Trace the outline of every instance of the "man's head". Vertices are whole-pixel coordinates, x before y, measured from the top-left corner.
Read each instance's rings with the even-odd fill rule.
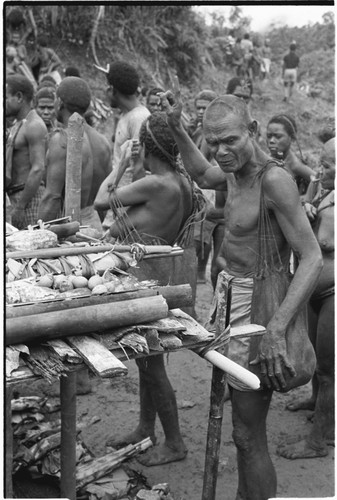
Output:
[[[248,162],[252,159],[254,152],[254,142],[253,137],[256,132],[257,126],[257,122],[251,118],[247,105],[242,99],[232,95],[225,95],[219,97],[213,101],[206,110],[203,121],[203,126],[204,136],[211,153],[218,163],[220,167],[225,173],[230,172],[236,173]]]
[[[57,117],[58,121],[63,119],[62,111],[65,109],[71,114],[75,112],[80,113],[78,114],[83,115],[90,105],[91,99],[91,92],[89,86],[83,79],[76,77],[66,77],[60,84],[56,91],[57,101],[56,107]]]
[[[202,123],[203,118],[205,111],[207,107],[217,96],[217,95],[214,91],[206,89],[204,89],[197,94],[194,101],[197,114],[197,122]]]
[[[120,96],[127,97],[136,96],[140,82],[138,74],[135,68],[126,62],[118,61],[111,64],[107,76],[109,87],[107,91],[111,107],[119,107],[120,101]]]
[[[68,66],[64,71],[65,77],[71,76],[80,77],[80,72],[78,68],[73,66]]]
[[[33,98],[34,94],[34,89],[32,83],[25,77],[21,75],[11,75],[6,78],[6,117],[14,117],[18,115],[23,106],[28,106],[31,102]]]
[[[267,127],[267,145],[269,149],[272,156],[277,157],[276,155],[282,154],[286,156],[291,146],[292,141],[295,141],[297,137],[297,128],[296,124],[295,119],[290,116],[286,114],[281,114],[275,115],[269,120]]]
[[[53,86],[56,86],[56,82],[55,80],[51,75],[47,74],[48,75],[45,75],[41,78],[40,83],[48,82],[49,83]]]
[[[155,112],[148,117],[143,123],[140,130],[139,137],[140,142],[145,148],[145,168],[146,166],[146,159],[150,153],[163,161],[175,166],[176,159],[179,153],[177,145],[167,124],[166,118],[166,114],[162,112]]]
[[[150,89],[147,93],[146,98],[146,106],[151,113],[153,113],[157,111],[161,111],[161,104],[160,97],[157,95],[164,92],[163,88],[155,87]]]
[[[243,38],[247,40],[251,37],[250,36],[249,33],[245,33]]]
[[[335,138],[332,138],[325,143],[322,150],[321,155],[320,161],[321,165],[321,184],[323,189],[332,190],[334,189],[335,181]]]
[[[296,44],[293,42],[292,42],[289,47],[290,51],[295,52],[297,47],[296,48]]]
[[[231,94],[241,98],[248,104],[251,98],[252,92],[253,91],[251,81],[246,80],[238,78],[239,77],[235,77],[231,79],[230,79],[227,85],[227,89],[226,92],[227,94]]]
[[[44,122],[48,128],[51,124],[55,116],[55,100],[56,94],[52,87],[45,87],[37,91],[35,99],[36,105],[35,107],[37,112]]]

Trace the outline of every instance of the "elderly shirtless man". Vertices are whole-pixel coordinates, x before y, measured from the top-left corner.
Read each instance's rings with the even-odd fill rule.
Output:
[[[229,95],[219,97],[207,107],[204,117],[204,134],[208,145],[219,166],[210,165],[185,132],[180,121],[182,107],[177,79],[174,94],[170,91],[162,95],[162,104],[167,114],[168,123],[177,143],[185,167],[200,187],[221,190],[228,186],[228,198],[224,209],[225,229],[224,239],[219,256],[219,262],[223,270],[219,278],[232,278],[232,297],[231,326],[250,322],[250,311],[256,256],[258,252],[258,223],[260,196],[262,190],[272,223],[279,252],[284,265],[288,266],[289,246],[298,255],[299,265],[284,300],[266,327],[267,332],[261,341],[258,355],[254,363],[261,362],[261,372],[265,383],[259,391],[250,391],[237,385],[234,380],[229,380],[232,404],[233,426],[233,437],[237,450],[238,471],[239,479],[236,500],[265,500],[276,496],[276,474],[268,452],[266,429],[266,419],[273,391],[285,386],[284,374],[288,369],[290,376],[295,374],[287,354],[285,335],[287,327],[299,308],[307,301],[315,286],[322,267],[322,259],[319,246],[302,208],[296,186],[288,173],[278,166],[267,166],[269,158],[258,146],[254,140],[256,121],[251,118],[247,107],[242,99]],[[246,298],[240,311],[236,294],[239,287],[244,288]],[[242,364],[249,367],[249,360],[243,359]]]
[[[70,116],[75,112],[83,116],[90,104],[91,94],[89,87],[83,79],[76,77],[67,77],[62,81],[57,90],[56,107],[57,119],[64,125],[65,129],[57,129],[51,134],[47,156],[47,169],[46,190],[41,202],[39,210],[39,218],[45,221],[54,219],[62,215],[66,170],[67,138],[67,127]],[[111,151],[107,138],[85,123],[82,150],[81,208],[81,224],[93,227],[101,236],[102,232],[101,222],[98,214],[92,206],[99,187],[111,170]]]
[[[44,189],[45,157],[45,151],[47,135],[47,129],[44,123],[32,106],[34,90],[32,85],[26,77],[19,75],[13,75],[6,78],[6,118],[16,120],[9,132],[6,145],[6,192],[10,199],[12,224],[19,229],[23,229],[31,224],[36,224],[38,217],[38,208]]]
[[[133,241],[139,237],[142,242],[151,243],[155,240],[171,245],[178,241],[179,244],[191,227],[187,222],[191,223],[196,209],[193,183],[186,175],[177,162],[178,149],[166,123],[165,113],[153,113],[142,125],[139,138],[143,147],[140,160],[150,174],[128,185],[109,192],[107,181],[101,188],[95,200],[95,208],[105,210],[118,198],[118,203],[126,207],[126,212],[122,212],[112,225],[110,231],[113,237],[128,241],[128,232]],[[148,436],[155,442],[155,420],[157,412],[165,433],[165,442],[144,454],[138,460],[144,465],[149,466],[167,463],[183,459],[186,455],[187,451],[180,433],[175,395],[167,376],[162,355],[136,360],[139,370],[140,386],[140,421],[135,431],[121,438],[113,438],[108,441],[109,445],[117,447],[136,442]],[[166,274],[167,283],[177,284],[174,275]],[[155,274],[141,278],[156,278]],[[111,173],[111,181],[115,177]],[[119,222],[124,217],[123,224]],[[157,263],[157,268],[163,265]],[[157,272],[158,268],[151,271]]]

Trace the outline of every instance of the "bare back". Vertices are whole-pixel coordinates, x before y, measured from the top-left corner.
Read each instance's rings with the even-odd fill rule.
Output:
[[[85,133],[87,137],[91,151],[91,155],[93,160],[93,174],[90,193],[89,195],[88,204],[92,205],[100,186],[104,180],[110,173],[112,169],[111,150],[108,140],[101,134],[87,124],[85,122],[84,127]]]
[[[168,244],[173,244],[185,222],[192,213],[193,208],[192,193],[192,189],[187,179],[182,175],[176,172],[171,171],[163,174],[152,174],[135,182],[128,186],[123,187],[117,190],[116,195],[122,201],[124,205],[130,204],[127,209],[127,214],[130,226],[134,226],[138,233],[164,240]],[[118,237],[119,233],[116,221],[112,226],[110,231],[113,237]],[[132,196],[131,191],[143,194],[139,198],[133,195],[133,202],[131,206]],[[136,203],[142,199],[142,202]]]
[[[319,293],[334,285],[334,207],[334,191],[331,191],[322,201],[317,208],[317,217],[313,227],[313,229],[321,249],[323,258],[324,265],[315,290],[315,293]]]

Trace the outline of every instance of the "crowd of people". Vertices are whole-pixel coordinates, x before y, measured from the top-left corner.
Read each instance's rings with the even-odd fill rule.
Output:
[[[261,137],[261,125],[251,116],[250,105],[253,90],[254,60],[262,61],[264,76],[269,78],[271,57],[268,38],[262,47],[254,47],[249,35],[233,41],[230,61],[237,74],[228,82],[225,95],[217,95],[212,89],[201,89],[194,98],[195,118],[186,123],[177,77],[173,89],[149,88],[142,104],[140,76],[134,67],[125,61],[113,61],[105,75],[98,73],[96,78],[107,79],[107,99],[116,116],[113,143],[96,130],[90,111],[92,94],[88,84],[76,68],[69,66],[62,77],[61,61],[44,37],[38,39],[34,59],[28,62],[24,47],[17,35],[22,26],[19,18],[13,18],[6,53],[6,221],[19,229],[63,216],[69,119],[76,111],[84,120],[81,187],[81,224],[93,227],[97,238],[133,243],[181,245],[185,251],[180,268],[143,271],[158,274],[163,283],[190,282],[195,298],[196,282],[205,282],[207,262],[211,255],[211,280],[216,295],[223,284],[230,282],[232,289],[231,326],[238,326],[251,323],[261,220],[261,199],[271,225],[275,246],[271,251],[284,272],[292,271],[293,277],[282,301],[264,325],[266,329],[254,359],[249,346],[244,354],[234,353],[234,359],[246,368],[259,367],[261,390],[251,391],[231,378],[227,379],[233,414],[233,436],[237,451],[239,478],[237,499],[261,500],[276,497],[276,473],[268,451],[266,420],[273,391],[286,390],[286,379],[296,374],[287,349],[287,331],[298,310],[307,306],[309,334],[317,359],[310,400],[290,403],[288,410],[310,409],[314,411],[312,433],[297,443],[281,443],[278,452],[287,459],[310,458],[328,455],[328,445],[334,442],[334,203],[335,147],[334,131],[324,137],[319,165],[314,170],[305,164],[298,139],[297,125],[290,113],[272,116],[266,126],[266,138]],[[139,361],[140,420],[136,429],[125,436],[112,436],[108,443],[116,447],[136,442],[148,436],[155,442],[154,427],[157,414],[164,429],[165,442],[144,454],[139,460],[148,466],[184,459],[188,450],[181,436],[175,393],[166,374],[163,355]],[[299,60],[292,42],[283,66],[285,100],[289,101],[294,87]]]

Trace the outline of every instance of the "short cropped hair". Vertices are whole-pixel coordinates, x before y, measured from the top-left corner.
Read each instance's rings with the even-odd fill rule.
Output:
[[[166,113],[162,112],[153,112],[142,124],[139,135],[140,143],[145,145],[145,150],[146,154],[150,153],[162,160],[168,162],[174,167],[176,166],[175,162],[179,153],[178,147],[166,121]]]
[[[137,90],[139,86],[140,82],[139,76],[135,68],[131,65],[122,61],[118,61],[111,64],[107,75],[107,79],[110,85],[119,92],[124,95],[129,96],[136,94]]]
[[[80,72],[78,68],[73,66],[68,66],[65,70],[64,72],[66,77],[71,76],[81,77],[80,74]]]
[[[35,100],[36,104],[39,100],[40,99],[45,98],[52,99],[54,100],[56,96],[56,89],[54,89],[51,87],[43,87],[37,91],[35,98]]]
[[[56,82],[54,78],[49,74],[45,75],[41,78],[40,83],[44,82],[46,81],[51,83],[55,85],[56,85]]]
[[[297,47],[295,43],[291,43],[289,47],[290,51],[295,51]]]
[[[6,18],[6,22],[10,24],[13,29],[19,28],[21,25],[25,25],[26,23],[23,13],[20,9],[16,8],[13,8],[9,13]]]
[[[77,112],[82,115],[83,115],[88,108],[90,104],[91,100],[91,92],[89,87],[85,80],[81,78],[75,77],[67,77],[62,80],[58,88],[57,89],[56,94],[61,100],[65,105],[68,110],[73,113]]]
[[[241,79],[238,77],[232,77],[228,82],[226,92],[228,94],[233,94],[236,88],[239,87],[247,88],[249,90],[250,96],[251,96],[253,92],[253,88],[251,79],[246,79],[248,80]]]
[[[217,96],[217,95],[214,91],[207,89],[203,89],[205,90],[201,90],[196,96],[194,100],[195,104],[197,100],[204,100],[210,102],[214,100]]]
[[[11,75],[6,78],[6,83],[11,93],[11,94],[15,95],[16,93],[21,92],[26,102],[31,102],[34,95],[34,88],[31,82],[25,76],[21,75]]]
[[[295,140],[297,136],[297,127],[296,122],[294,118],[286,114],[280,114],[278,115],[274,115],[269,121],[267,126],[269,126],[269,124],[274,123],[281,124],[284,128],[286,132],[291,138]]]
[[[218,97],[210,103],[206,110],[203,119],[204,126],[206,121],[212,119],[219,117],[223,117],[225,113],[226,114],[232,114],[238,116],[242,121],[242,126],[248,128],[252,121],[252,119],[247,105],[243,99],[234,95],[230,95],[226,94]]]

